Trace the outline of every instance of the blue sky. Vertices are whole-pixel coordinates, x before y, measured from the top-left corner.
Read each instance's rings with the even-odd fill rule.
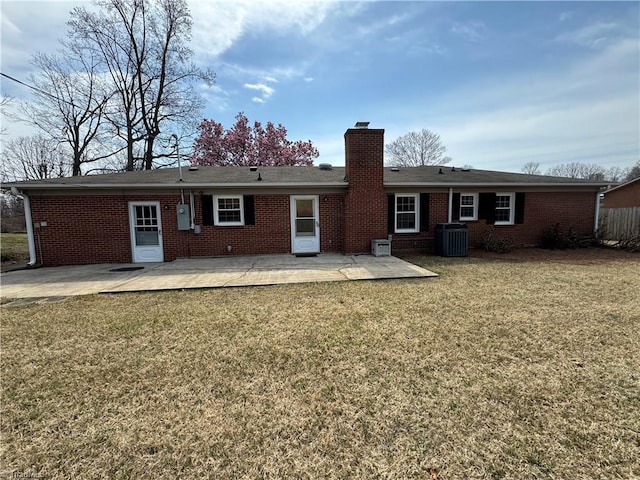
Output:
[[[193,47],[197,64],[215,70],[217,77],[214,87],[199,86],[208,103],[203,115],[230,126],[240,110],[252,121],[281,123],[288,128],[290,139],[312,140],[321,152],[318,162],[344,165],[343,132],[357,121],[371,121],[371,128],[385,128],[387,142],[412,130],[427,128],[440,134],[455,165],[471,165],[476,168],[518,172],[525,162],[539,162],[544,170],[557,164],[575,161],[628,168],[640,158],[640,4],[636,2],[349,2],[210,2],[189,0],[194,19]],[[63,34],[70,9],[81,2],[2,1],[2,72],[25,80],[30,71],[29,57],[38,51],[52,51]],[[2,79],[2,94],[27,99],[29,90]],[[28,133],[25,126],[4,122],[9,131],[5,138]]]

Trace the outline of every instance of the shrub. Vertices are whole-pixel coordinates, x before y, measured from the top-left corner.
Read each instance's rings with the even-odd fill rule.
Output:
[[[486,235],[483,236],[481,243],[482,248],[490,252],[499,253],[507,253],[512,250],[512,246],[509,240],[505,238],[498,235],[492,226],[488,231]]]
[[[598,242],[592,237],[579,237],[571,227],[565,232],[560,228],[560,224],[557,223],[545,231],[540,246],[545,249],[561,249],[559,250],[581,248],[587,247]]]

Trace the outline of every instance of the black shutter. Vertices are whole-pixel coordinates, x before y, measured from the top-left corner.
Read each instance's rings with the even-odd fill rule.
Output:
[[[255,225],[255,216],[254,195],[243,195],[244,213],[244,221],[245,225]]]
[[[213,195],[201,195],[202,225],[214,225],[213,208]]]
[[[479,219],[486,219],[486,224],[495,224],[496,193],[491,192],[485,193],[479,193],[479,202],[478,215]]]
[[[460,216],[460,193],[454,193],[452,199],[452,221],[454,221],[459,220]]]
[[[420,232],[425,232],[429,230],[429,193],[420,193]]]
[[[395,229],[395,194],[388,194],[388,234],[394,233]]]
[[[524,222],[525,196],[525,192],[516,192],[515,199],[515,224],[523,224]]]

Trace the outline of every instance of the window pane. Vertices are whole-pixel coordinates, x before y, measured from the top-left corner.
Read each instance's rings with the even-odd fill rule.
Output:
[[[473,218],[474,216],[474,207],[461,207],[460,212],[460,217],[465,218]]]
[[[396,198],[397,204],[397,212],[415,212],[415,197],[403,197],[399,196]]]
[[[313,218],[307,219],[306,217],[302,219],[296,219],[296,236],[315,236],[315,221]]]
[[[461,205],[466,206],[473,206],[474,204],[474,196],[468,195],[461,195]]]
[[[240,208],[240,200],[237,198],[219,198],[218,201],[218,206],[219,210],[239,210]]]
[[[137,246],[154,245],[159,245],[159,238],[157,228],[136,228],[135,234],[136,244]]]
[[[302,200],[298,199],[296,202],[296,217],[314,218],[313,200],[309,199]]]
[[[241,222],[241,217],[239,209],[235,211],[231,210],[222,210],[218,212],[219,222]]]
[[[495,221],[498,222],[509,222],[510,220],[510,209],[497,209],[495,213]]]
[[[397,218],[397,229],[415,229],[415,213],[398,213]]]
[[[510,206],[510,201],[511,197],[508,195],[498,195],[496,198],[496,207],[499,208],[509,208]]]

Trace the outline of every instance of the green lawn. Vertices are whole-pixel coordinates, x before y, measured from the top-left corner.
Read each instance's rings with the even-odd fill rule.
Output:
[[[0,233],[0,253],[2,262],[28,260],[29,256],[27,239],[27,235],[23,233]]]
[[[503,256],[461,259],[416,257],[412,260],[441,274],[437,279],[313,284],[269,287],[83,297],[56,304],[2,308],[1,471],[39,474],[46,478],[407,478],[434,479],[493,478],[638,478],[640,474],[640,256],[592,249],[569,252],[526,251]]]

